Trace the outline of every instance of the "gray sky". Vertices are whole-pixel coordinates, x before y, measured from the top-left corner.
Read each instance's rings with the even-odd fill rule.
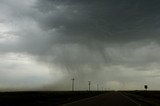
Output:
[[[76,90],[86,90],[88,87],[88,81],[92,80],[92,89],[96,89],[96,85],[99,84],[100,88],[112,89],[116,90],[121,89],[137,90],[142,89],[144,84],[149,84],[149,89],[156,90],[160,89],[159,83],[160,77],[160,29],[160,0],[26,0],[28,1],[20,0],[1,0],[0,3],[0,79],[0,89],[5,90],[71,90],[71,78],[75,77],[76,85]]]

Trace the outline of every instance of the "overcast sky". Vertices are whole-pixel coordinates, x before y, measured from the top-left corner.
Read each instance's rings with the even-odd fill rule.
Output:
[[[99,89],[110,89],[119,90],[117,89],[141,90],[145,84],[149,84],[149,89],[154,90],[159,90],[160,86],[159,82],[160,78],[160,0],[1,0],[0,3],[0,77],[0,90],[71,90],[71,78],[75,77],[75,85],[77,90],[84,90],[88,89],[88,81],[91,81],[91,89],[96,89],[97,84],[99,84]]]

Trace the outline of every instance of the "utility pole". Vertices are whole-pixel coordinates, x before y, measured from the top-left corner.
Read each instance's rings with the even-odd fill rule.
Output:
[[[72,91],[74,91],[74,81],[75,79],[74,78],[70,80],[72,80]]]
[[[91,81],[88,81],[89,88],[89,92],[90,90]]]
[[[99,85],[97,83],[97,92],[99,89]]]

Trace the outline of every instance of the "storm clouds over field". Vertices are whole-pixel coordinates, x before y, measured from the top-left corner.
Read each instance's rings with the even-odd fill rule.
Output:
[[[143,89],[143,84],[148,84],[150,89],[160,89],[160,87],[158,83],[160,79],[160,6],[160,0],[25,0],[0,0],[0,61],[0,89],[5,90],[10,89],[27,90],[31,89],[58,90],[70,90],[71,78],[75,77],[76,85],[76,89],[87,89],[88,80],[92,80],[92,89],[96,89],[97,83],[101,88],[112,89]]]

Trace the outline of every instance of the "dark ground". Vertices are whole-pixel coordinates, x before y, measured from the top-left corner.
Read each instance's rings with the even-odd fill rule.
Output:
[[[108,100],[111,99],[114,101],[120,101],[118,102],[124,101],[125,104],[125,99],[122,98],[121,93],[123,96],[127,96],[128,97],[123,97],[129,102],[130,101],[129,99],[132,99],[133,100],[140,104],[143,104],[140,106],[160,106],[160,91],[121,91],[117,92],[109,91],[73,91],[75,92],[69,91],[51,91],[53,92],[45,91],[47,92],[41,91],[43,92],[39,91],[35,92],[36,91],[32,91],[27,92],[1,92],[0,95],[0,106],[59,106],[64,104],[71,103],[77,101],[81,101],[81,99],[90,98],[98,98],[94,100],[102,101],[101,98],[106,102],[108,102],[104,100],[107,99],[109,103],[112,100]],[[101,96],[103,95],[109,95],[107,96]],[[113,106],[111,105],[106,105],[109,106]],[[118,105],[116,106],[120,106],[122,105]],[[93,100],[92,100],[93,102],[95,101]],[[99,104],[98,102],[96,103]],[[84,104],[83,106],[85,106]],[[101,106],[103,106],[102,104]]]
[[[110,92],[100,95],[90,98],[81,100],[71,103],[64,105],[65,106],[141,106],[140,104],[132,100],[126,96],[124,95],[120,92]]]
[[[160,91],[126,91],[122,93],[134,100],[142,104],[146,104],[143,106],[160,106]]]
[[[0,106],[57,106],[71,102],[86,98],[87,98],[98,95],[105,93],[107,92],[103,92],[99,91],[97,92],[89,91],[73,91],[75,92],[69,91],[41,91],[43,92],[39,91],[35,92],[36,91],[30,91],[26,92],[1,92],[0,95]]]

